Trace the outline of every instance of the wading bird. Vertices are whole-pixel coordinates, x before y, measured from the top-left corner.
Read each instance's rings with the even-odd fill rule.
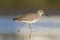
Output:
[[[31,24],[36,22],[40,20],[42,15],[45,14],[47,17],[48,15],[43,12],[45,11],[41,10],[39,10],[35,13],[31,13],[23,14],[22,16],[15,18],[12,19],[15,21],[17,21],[27,23],[29,24],[29,27],[31,31],[29,36],[29,40],[30,40],[32,32]],[[18,30],[18,32],[19,32],[19,31]]]

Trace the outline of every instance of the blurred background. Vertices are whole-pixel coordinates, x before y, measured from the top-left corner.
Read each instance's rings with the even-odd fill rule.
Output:
[[[46,17],[44,14],[39,22],[33,24],[31,24],[33,30],[33,32],[38,32],[38,36],[37,36],[37,33],[36,34],[33,33],[33,35],[35,35],[36,39],[34,37],[32,37],[32,40],[60,40],[60,32],[59,31],[60,31],[60,0],[0,0],[0,40],[25,40],[25,36],[27,39],[26,34],[25,34],[26,32],[30,32],[30,30],[28,24],[25,24],[22,26],[23,23],[20,22],[16,22],[12,20],[12,18],[25,14],[24,13],[37,12],[38,10],[41,9],[45,11],[45,13],[47,13],[50,17]],[[18,31],[20,29],[24,36],[24,37],[21,36],[20,33],[18,33]],[[39,35],[41,35],[40,37]],[[20,38],[19,35],[20,35]],[[40,34],[40,33],[42,33]],[[44,34],[44,33],[46,33]],[[21,28],[21,29],[20,28]],[[23,38],[23,39],[22,39]],[[41,38],[41,39],[40,39]]]
[[[45,11],[50,12],[48,11],[52,12],[51,11],[55,13],[48,13],[51,14],[56,14],[59,15],[60,5],[60,0],[0,0],[0,16],[3,16],[1,15],[5,16],[9,16],[22,14],[22,13],[30,11],[31,13],[31,11],[35,11],[39,9],[43,9]],[[58,14],[57,13],[58,11]]]

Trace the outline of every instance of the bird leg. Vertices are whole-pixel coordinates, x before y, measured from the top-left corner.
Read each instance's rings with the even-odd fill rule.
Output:
[[[32,31],[31,24],[29,24],[29,27],[31,31],[29,35],[29,40],[31,39]]]

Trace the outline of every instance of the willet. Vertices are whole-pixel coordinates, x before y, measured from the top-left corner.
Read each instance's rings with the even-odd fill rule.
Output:
[[[36,22],[39,21],[43,13],[44,14],[47,16],[49,15],[45,14],[43,10],[39,10],[35,13],[31,13],[23,14],[22,16],[15,18],[13,18],[14,21],[18,21],[26,23],[30,24],[29,25],[29,27],[31,31],[29,36],[29,40],[30,40],[32,32],[31,24]]]

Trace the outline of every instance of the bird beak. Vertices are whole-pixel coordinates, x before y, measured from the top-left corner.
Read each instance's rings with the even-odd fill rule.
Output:
[[[45,15],[49,17],[48,14],[45,14]]]

